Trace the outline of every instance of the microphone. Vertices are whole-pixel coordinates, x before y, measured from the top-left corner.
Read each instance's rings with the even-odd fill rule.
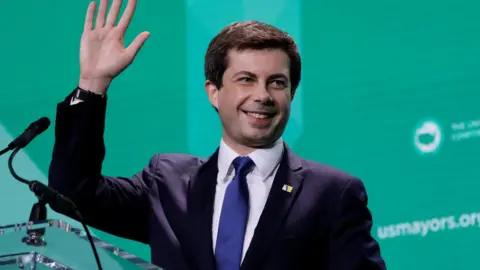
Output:
[[[39,119],[30,124],[24,132],[8,145],[8,149],[22,148],[29,144],[35,137],[42,133],[48,128],[50,124],[50,120],[46,117],[43,117]]]
[[[0,151],[1,155],[13,149],[8,161],[8,167],[10,172],[15,179],[29,186],[30,190],[37,196],[38,202],[33,205],[30,215],[29,221],[34,222],[45,221],[47,218],[47,213],[46,204],[54,206],[65,213],[70,213],[74,215],[82,225],[86,233],[92,249],[98,269],[102,269],[100,259],[90,232],[79,210],[73,201],[42,183],[36,180],[30,181],[19,176],[15,171],[13,167],[13,160],[15,156],[20,150],[26,146],[37,136],[45,131],[50,126],[50,119],[43,117],[29,125],[27,129],[4,149]],[[46,229],[30,229],[26,231],[28,236],[22,239],[25,244],[36,246],[43,246],[47,243],[42,239]]]
[[[69,199],[61,194],[50,188],[46,185],[38,181],[34,180],[33,181],[29,181],[28,185],[31,191],[36,195],[39,200],[51,205],[53,205],[62,212],[70,212],[74,213],[78,210],[74,202]]]
[[[43,117],[31,123],[23,133],[14,140],[4,149],[0,151],[0,155],[2,155],[11,150],[18,148],[20,149],[25,147],[27,145],[37,136],[42,133],[48,128],[50,124],[50,120],[46,117]]]

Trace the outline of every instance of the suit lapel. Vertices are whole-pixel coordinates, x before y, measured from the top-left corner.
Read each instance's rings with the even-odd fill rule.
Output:
[[[273,182],[266,204],[259,221],[250,245],[243,262],[241,269],[253,269],[253,266],[258,266],[258,260],[264,257],[264,254],[284,223],[288,213],[294,203],[301,188],[303,178],[300,173],[301,165],[301,160],[285,145],[285,150],[280,165]]]
[[[218,169],[217,163],[218,155],[218,148],[217,151],[201,166],[197,172],[192,174],[189,183],[188,208],[189,224],[188,224],[190,239],[188,240],[191,245],[188,254],[195,259],[190,265],[191,269],[199,269],[210,270],[215,269],[215,260],[213,251],[212,232],[212,223],[213,209]]]

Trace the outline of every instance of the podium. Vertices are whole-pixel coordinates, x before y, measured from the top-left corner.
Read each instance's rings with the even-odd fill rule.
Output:
[[[61,220],[45,220],[47,221],[31,222],[4,226],[0,226],[0,270],[28,269],[33,270],[53,269],[68,270],[72,269],[79,270],[94,270],[98,269],[92,249],[85,232]],[[143,269],[156,270],[162,270],[162,269],[99,239],[92,235],[103,269],[108,270],[139,270]],[[37,241],[31,241],[32,239],[27,232],[33,230],[39,230],[43,233],[43,237]]]

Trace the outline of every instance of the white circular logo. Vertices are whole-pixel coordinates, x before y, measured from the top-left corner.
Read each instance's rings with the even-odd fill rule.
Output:
[[[420,125],[416,128],[414,136],[414,141],[415,145],[420,152],[425,153],[432,153],[439,149],[442,139],[442,134],[440,126],[434,121],[427,120],[429,121],[424,121],[420,123]]]

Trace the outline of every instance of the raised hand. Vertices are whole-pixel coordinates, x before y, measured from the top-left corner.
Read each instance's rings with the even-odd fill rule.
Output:
[[[136,6],[136,0],[127,0],[128,2],[124,12],[117,25],[115,25],[122,4],[122,0],[114,0],[107,17],[108,0],[100,0],[100,4],[94,26],[93,24],[96,7],[96,3],[92,1],[89,5],[86,14],[84,28],[80,45],[80,74],[79,87],[103,95],[107,90],[112,80],[131,64],[137,53],[141,48],[146,40],[149,36],[149,32],[143,32],[138,35],[126,49],[124,43],[124,35],[129,25]]]

